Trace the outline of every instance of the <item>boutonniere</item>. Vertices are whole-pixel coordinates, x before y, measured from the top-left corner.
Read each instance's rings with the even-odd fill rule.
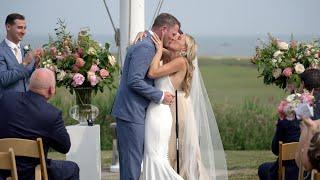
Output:
[[[26,44],[23,48],[24,52],[24,56],[31,51],[31,47],[29,43],[27,46]]]

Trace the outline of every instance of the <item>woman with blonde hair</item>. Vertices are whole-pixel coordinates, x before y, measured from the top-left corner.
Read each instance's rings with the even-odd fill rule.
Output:
[[[169,105],[150,103],[147,112],[145,122],[144,167],[144,179],[158,179],[162,180],[173,179],[203,180],[212,179],[217,179],[217,172],[219,172],[219,179],[227,179],[225,157],[218,128],[214,116],[199,70],[196,55],[196,42],[192,36],[185,34],[178,36],[176,40],[169,42],[165,50],[163,47],[163,37],[159,38],[155,33],[149,32],[157,50],[149,68],[148,75],[149,78],[155,79],[155,87],[163,91],[168,91],[174,94],[175,90],[183,93],[183,98],[178,98],[179,104],[184,105],[178,110],[184,113],[180,118],[185,120],[181,124],[183,132],[180,137],[181,141],[180,145],[181,149],[181,172],[179,176],[172,168],[168,157],[172,157],[174,149],[171,145],[169,148],[169,143],[171,135],[174,131],[172,127],[174,123],[173,117]]]

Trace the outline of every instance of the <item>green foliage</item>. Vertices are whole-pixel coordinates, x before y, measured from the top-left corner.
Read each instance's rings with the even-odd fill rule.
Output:
[[[318,41],[314,41],[309,44],[301,43],[297,43],[292,39],[289,44],[285,42],[279,40],[275,38],[269,34],[269,43],[261,42],[261,46],[256,48],[256,54],[251,58],[251,62],[256,65],[261,77],[263,77],[263,82],[266,84],[274,84],[279,87],[283,89],[288,85],[288,83],[295,85],[296,88],[300,87],[301,81],[299,74],[303,73],[305,69],[310,68],[315,68],[319,67],[319,61],[320,47]]]
[[[76,40],[67,30],[67,26],[65,22],[59,19],[57,25],[58,27],[54,29],[56,37],[49,37],[49,42],[43,46],[43,52],[41,60],[41,66],[47,68],[52,69],[57,74],[57,87],[65,87],[73,93],[74,88],[85,87],[91,87],[96,94],[98,91],[103,92],[105,86],[110,90],[116,88],[113,84],[117,75],[118,66],[115,57],[110,53],[109,49],[110,45],[106,42],[104,46],[92,39],[91,34],[89,34],[89,28],[82,28],[78,34]]]

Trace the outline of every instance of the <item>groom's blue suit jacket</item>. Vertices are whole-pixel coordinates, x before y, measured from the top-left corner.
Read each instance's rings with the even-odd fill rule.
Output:
[[[19,64],[15,56],[10,48],[3,39],[0,45],[0,90],[13,90],[17,92],[25,92],[28,90],[29,78],[34,70],[34,61],[31,63],[26,67],[25,67],[21,64]],[[23,49],[21,48],[22,57],[25,54]]]
[[[155,88],[153,79],[148,78],[147,74],[148,70],[156,51],[156,49],[151,37],[150,33],[148,31],[147,35],[149,35],[141,41],[133,45],[128,48],[122,72],[122,75],[119,88],[116,97],[112,112],[113,116],[119,119],[139,124],[144,124],[145,114],[146,116],[146,110],[150,102],[151,101],[159,103],[162,97],[163,92]]]

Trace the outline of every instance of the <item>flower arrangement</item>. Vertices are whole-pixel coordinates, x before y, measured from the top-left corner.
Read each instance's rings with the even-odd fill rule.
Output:
[[[251,58],[251,62],[256,65],[260,74],[259,77],[263,77],[263,82],[266,84],[274,84],[279,87],[283,89],[289,84],[293,84],[296,88],[300,87],[301,81],[300,74],[304,72],[308,68],[318,68],[319,63],[320,51],[320,46],[318,41],[314,41],[309,44],[303,43],[299,43],[293,40],[289,43],[280,40],[275,38],[269,34],[269,42],[267,43],[262,42],[262,46],[256,48],[256,54]]]
[[[278,111],[280,119],[294,119],[296,114],[295,113],[296,108],[300,105],[304,103],[308,104],[311,108],[313,105],[314,101],[314,97],[312,94],[314,93],[309,93],[308,91],[304,91],[302,94],[298,93],[293,94],[289,95],[279,103],[278,107]]]
[[[99,89],[103,93],[104,87],[108,87],[110,89],[115,88],[114,81],[115,74],[118,68],[115,57],[109,52],[109,44],[107,43],[103,46],[92,39],[88,28],[81,29],[78,35],[77,39],[73,39],[72,35],[66,31],[66,26],[65,22],[59,19],[57,24],[58,26],[55,30],[56,38],[49,37],[49,42],[43,46],[43,53],[41,61],[41,66],[43,67],[52,69],[56,74],[57,84],[58,87],[63,86],[69,89],[72,94],[75,88],[83,87],[92,88],[96,93]]]

